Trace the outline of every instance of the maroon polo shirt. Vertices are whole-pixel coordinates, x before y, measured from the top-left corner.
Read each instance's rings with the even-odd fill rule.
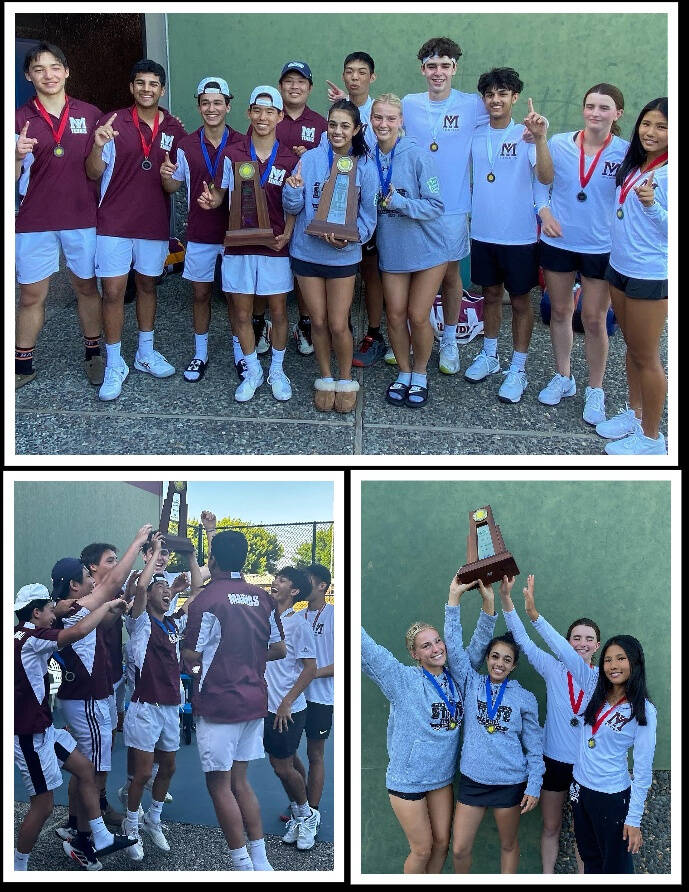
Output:
[[[65,153],[57,158],[53,152],[56,144],[52,131],[35,106],[34,97],[15,111],[15,132],[18,136],[28,120],[29,124],[27,136],[39,140],[32,151],[33,159],[28,168],[28,185],[26,171],[21,172],[20,187],[24,193],[15,223],[16,232],[40,232],[89,228],[95,227],[98,196],[98,185],[87,178],[84,168],[84,160],[90,150],[91,136],[101,112],[93,105],[68,97],[69,110],[65,129],[60,141]],[[49,115],[56,132],[59,125],[59,118]]]
[[[104,645],[106,649],[108,661],[108,669],[111,680],[114,686],[122,677],[123,673],[123,659],[122,640],[123,618],[120,616],[116,621],[109,626],[104,628],[99,624],[96,631],[101,633]]]
[[[322,133],[327,131],[327,121],[323,116],[312,110],[307,105],[297,119],[292,119],[286,112],[282,121],[277,125],[276,134],[279,142],[288,147],[302,146],[309,150],[319,145]]]
[[[107,648],[102,628],[98,635],[98,627],[80,640],[64,647],[60,653],[62,664],[62,681],[57,693],[57,698],[75,700],[104,699],[114,692],[110,672]],[[70,611],[62,620],[63,627],[67,628],[88,616],[91,611],[75,602]]]
[[[159,107],[163,117],[148,158],[152,165],[151,169],[145,171],[141,166],[144,156],[140,136],[132,117],[132,107],[116,110],[117,115],[112,125],[119,134],[103,148],[103,159],[107,161],[112,152],[112,165],[107,167],[101,179],[101,199],[97,215],[97,235],[168,241],[169,235],[170,197],[163,189],[160,176],[160,167],[167,151],[174,163],[178,143],[186,134],[185,128],[166,109]],[[139,118],[139,125],[147,145],[151,142],[152,130]],[[107,122],[114,112],[101,115],[98,126]],[[88,150],[93,146],[94,138],[91,134]]]
[[[229,202],[227,194],[219,207],[211,210],[203,210],[196,201],[203,191],[203,182],[211,183],[211,176],[201,148],[200,138],[205,129],[201,127],[179,141],[177,162],[183,168],[185,161],[188,174],[187,184],[188,190],[188,207],[187,240],[191,242],[219,245],[223,243],[228,224]],[[228,135],[226,147],[243,140],[244,136],[227,125]],[[215,162],[218,150],[204,135],[204,141],[212,166]],[[222,157],[218,162],[218,170],[222,175]]]
[[[263,589],[249,584],[239,578],[230,578],[229,572],[212,576],[211,581],[189,606],[184,648],[202,652],[202,673],[193,698],[194,713],[211,721],[229,723],[251,720],[267,716],[267,688],[264,676],[271,629],[270,619],[272,613],[280,635],[284,638],[281,621],[275,607],[275,601]]]
[[[285,226],[285,215],[282,204],[282,192],[285,181],[291,174],[299,159],[291,149],[278,142],[278,151],[264,187],[270,223],[274,235],[283,234]],[[232,185],[234,166],[234,161],[251,161],[250,137],[246,136],[241,141],[226,147],[216,173],[215,185],[224,188]],[[256,255],[289,257],[289,243],[277,252],[266,246],[254,245],[225,247],[225,255]],[[257,161],[261,178],[267,170],[269,158],[265,162]],[[230,175],[225,179],[225,168],[229,168]]]
[[[14,629],[14,734],[19,735],[35,734],[44,732],[53,722],[49,704],[49,695],[50,681],[47,665],[50,658],[57,649],[57,640],[60,630],[49,628],[35,628],[32,623],[23,623]]]
[[[135,689],[131,700],[135,702],[144,702],[161,705],[180,705],[180,675],[178,646],[179,638],[178,622],[169,616],[165,616],[162,621],[157,621],[147,610],[134,621],[131,638],[131,646],[135,655]]]

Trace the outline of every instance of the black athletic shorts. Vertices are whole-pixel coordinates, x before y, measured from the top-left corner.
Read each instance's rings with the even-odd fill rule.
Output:
[[[427,796],[427,792],[410,792],[412,793],[395,791],[388,788],[387,792],[391,795],[408,801],[418,801],[423,799]]]
[[[510,808],[520,804],[523,798],[526,787],[527,781],[510,785],[490,785],[477,782],[463,774],[460,774],[457,801],[467,805],[482,807]]]
[[[568,791],[573,779],[572,773],[573,764],[561,762],[548,757],[544,753],[543,758],[546,768],[541,789],[554,792]]]
[[[264,728],[263,745],[266,752],[276,758],[281,759],[294,755],[297,751],[305,725],[307,710],[303,709],[296,713],[292,713],[293,722],[288,722],[287,730],[281,732],[273,727],[275,719],[275,713],[269,712],[264,721]]]
[[[471,281],[477,285],[488,286],[503,284],[510,295],[521,295],[529,293],[538,283],[539,242],[523,245],[506,245],[490,243],[471,239]]]
[[[590,254],[571,251],[553,246],[544,242],[540,242],[540,264],[544,270],[563,272],[577,271],[583,276],[594,279],[605,279],[605,273],[609,259],[609,252],[598,254]]]
[[[341,266],[320,264],[313,263],[290,256],[290,263],[293,274],[297,276],[322,278],[326,279],[335,278],[343,278],[351,276],[355,276],[359,268],[359,263]]]
[[[315,702],[307,701],[306,719],[306,723],[305,727],[307,739],[312,740],[324,740],[328,738],[332,727],[333,713],[333,706]]]
[[[378,254],[376,239],[376,232],[375,230],[369,241],[362,245],[362,257],[369,256],[377,256]]]
[[[605,275],[606,280],[616,288],[624,293],[629,298],[645,300],[657,300],[668,299],[668,280],[646,280],[629,277],[619,273],[609,263]]]

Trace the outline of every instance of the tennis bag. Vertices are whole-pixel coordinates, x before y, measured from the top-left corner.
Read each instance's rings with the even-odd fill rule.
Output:
[[[456,339],[459,344],[467,344],[484,331],[483,312],[484,299],[482,295],[471,294],[467,291],[463,291],[457,328]],[[444,326],[443,317],[442,298],[439,293],[435,299],[430,314],[430,319],[436,339],[441,339]]]

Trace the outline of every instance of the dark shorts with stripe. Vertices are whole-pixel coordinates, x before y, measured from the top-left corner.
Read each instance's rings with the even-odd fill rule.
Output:
[[[308,740],[324,740],[329,737],[333,719],[333,706],[310,701],[307,701],[307,712],[305,729]]]

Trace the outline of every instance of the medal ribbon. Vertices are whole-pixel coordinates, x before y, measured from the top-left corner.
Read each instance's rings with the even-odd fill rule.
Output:
[[[495,717],[502,701],[508,678],[505,678],[500,687],[495,703],[493,704],[492,700],[491,683],[490,678],[487,674],[486,679],[486,709],[488,717],[492,721]]]
[[[568,670],[567,675],[570,701],[574,715],[577,715],[583,699],[584,691],[580,690],[578,697],[575,702],[574,696],[573,681],[572,675]]]
[[[623,204],[628,194],[634,185],[643,175],[648,173],[655,168],[667,161],[668,153],[666,152],[656,158],[644,171],[639,168],[639,173],[635,175],[635,171],[631,172],[622,184],[619,199],[619,206]]]
[[[612,706],[601,716],[601,713],[605,705],[605,701],[600,708],[596,716],[596,718],[592,727],[592,735],[595,735],[601,725],[611,712],[617,708],[622,703],[627,701],[626,695]]]
[[[436,136],[438,132],[444,114],[448,106],[451,96],[449,96],[444,100],[434,104],[440,109],[440,113],[435,122],[435,126],[433,126],[433,121],[431,113],[431,106],[428,93],[426,93],[424,97],[429,129],[431,133],[432,141],[437,144]]]
[[[275,140],[271,154],[267,162],[266,170],[260,178],[260,183],[261,187],[264,187],[269,175],[276,157],[279,146],[278,140]],[[251,160],[260,163],[254,148],[253,141],[250,141],[250,154]]]
[[[593,159],[589,168],[588,173],[585,173],[585,160],[583,131],[580,131],[577,137],[580,152],[579,161],[579,177],[582,190],[587,186],[599,161],[600,157],[612,140],[613,134],[610,133],[603,144],[597,152]]]
[[[56,145],[60,145],[62,136],[65,130],[69,111],[69,99],[65,94],[65,104],[59,122],[57,130],[53,127],[51,117],[36,95],[33,100],[35,106],[38,112],[46,122],[50,128],[55,140]]]
[[[168,628],[166,623],[162,622],[156,618],[149,614],[149,618],[159,626],[167,636],[177,633],[177,629],[173,622],[173,628]]]
[[[131,113],[135,126],[139,133],[143,151],[144,157],[147,161],[154,141],[159,129],[159,119],[157,111],[152,129],[152,135],[150,144],[146,144],[146,142],[140,127],[136,106],[134,106]]]
[[[392,177],[392,173],[395,150],[401,138],[398,138],[390,153],[389,166],[386,173],[384,173],[380,160],[379,146],[376,144],[375,153],[382,193],[382,197],[385,198],[389,190]]]
[[[214,163],[211,162],[209,153],[206,146],[204,138],[204,129],[200,128],[200,142],[203,155],[211,180],[214,180],[217,169],[222,152],[227,142],[229,134],[229,131],[226,126],[223,136],[217,150]]]
[[[424,676],[432,683],[442,700],[451,716],[451,721],[456,721],[457,707],[457,702],[455,698],[455,689],[452,677],[445,669],[443,672],[443,676],[448,684],[451,693],[449,702],[441,687],[432,674],[424,668],[423,671]]]
[[[317,613],[315,618],[312,624],[312,629],[315,631],[318,620],[321,614],[325,607],[325,603]],[[308,617],[308,607],[304,613],[305,619],[308,623],[309,620]]]
[[[494,128],[489,128],[486,138],[486,145],[490,171],[492,172],[494,167],[493,158],[493,147],[491,135],[496,132]],[[512,119],[510,125],[504,132],[503,141],[506,140],[512,131],[517,126]]]

